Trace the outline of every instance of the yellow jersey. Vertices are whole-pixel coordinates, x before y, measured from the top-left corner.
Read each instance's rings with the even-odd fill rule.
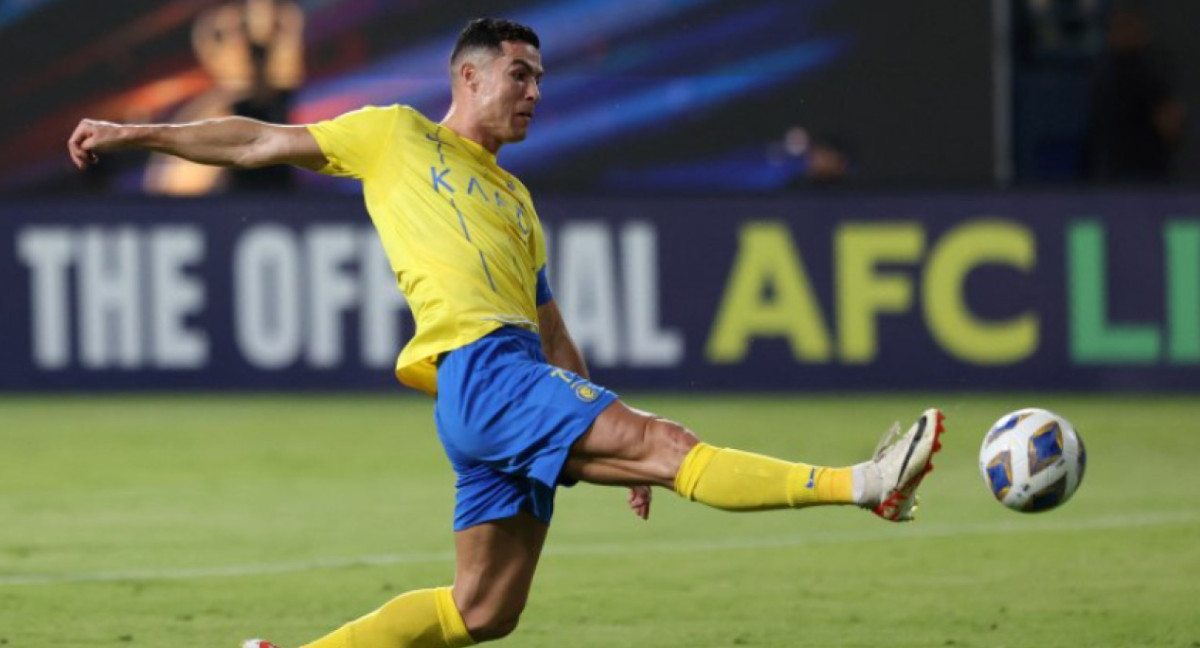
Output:
[[[410,107],[395,105],[387,107],[366,107],[308,127],[328,162],[319,172],[361,180],[366,207],[383,244],[392,269],[413,313],[417,331],[398,357],[395,374],[402,383],[432,395],[436,394],[436,361],[439,355],[470,343],[507,324],[537,332],[536,280],[546,261],[545,239],[528,191],[518,179],[497,165],[495,156],[481,146],[432,121]]]

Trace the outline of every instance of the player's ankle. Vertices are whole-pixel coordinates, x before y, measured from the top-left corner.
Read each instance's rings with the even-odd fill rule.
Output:
[[[853,497],[855,503],[860,507],[872,508],[878,505],[882,499],[882,479],[879,467],[872,461],[868,461],[857,464],[852,467]]]

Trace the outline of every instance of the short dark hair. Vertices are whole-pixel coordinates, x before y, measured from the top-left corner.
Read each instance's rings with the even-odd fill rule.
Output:
[[[540,40],[532,28],[506,19],[488,18],[479,18],[469,21],[458,37],[450,57],[452,65],[464,50],[479,48],[485,48],[497,53],[501,51],[501,43],[505,41],[523,42],[540,49]]]

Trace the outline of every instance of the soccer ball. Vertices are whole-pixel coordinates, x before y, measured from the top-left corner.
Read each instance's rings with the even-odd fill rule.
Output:
[[[997,500],[1008,508],[1022,512],[1038,512],[1052,509],[1066,502],[1079,486],[1084,475],[1086,463],[1086,451],[1083,443],[1070,421],[1050,411],[1036,408],[1027,408],[1007,414],[995,423],[984,438],[979,454],[979,468],[984,481]]]

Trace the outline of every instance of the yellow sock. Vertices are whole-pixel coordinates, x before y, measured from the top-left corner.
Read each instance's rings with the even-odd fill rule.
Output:
[[[396,597],[375,611],[343,626],[332,633],[303,648],[456,648],[474,645],[451,595],[451,587],[411,591]]]
[[[766,456],[698,443],[685,458],[675,479],[675,489],[681,496],[721,509],[735,511],[750,511],[801,507],[822,504],[849,504],[855,502],[853,495],[853,467],[831,468],[789,462]]]

